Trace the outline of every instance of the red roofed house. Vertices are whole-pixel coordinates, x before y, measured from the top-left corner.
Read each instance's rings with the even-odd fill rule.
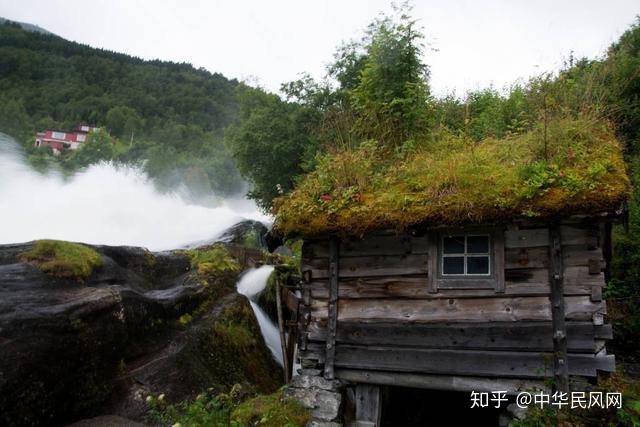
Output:
[[[77,149],[81,144],[85,143],[88,133],[100,129],[98,127],[81,124],[72,132],[68,132],[53,130],[47,130],[37,133],[35,143],[35,147],[47,146],[51,147],[56,154],[67,148],[73,150]]]

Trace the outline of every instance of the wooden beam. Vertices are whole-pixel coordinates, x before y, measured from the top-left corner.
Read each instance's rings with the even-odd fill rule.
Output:
[[[396,321],[409,323],[452,322],[548,321],[552,320],[551,305],[547,296],[513,297],[496,296],[476,299],[465,298],[411,299],[341,299],[338,309],[338,320],[370,322],[383,321]],[[565,298],[567,320],[592,320],[595,313],[604,313],[605,302],[592,302],[589,294],[581,296],[569,296]],[[328,301],[312,300],[312,317],[319,319],[328,318]]]
[[[410,277],[376,277],[349,279],[341,279],[339,283],[339,299],[412,299],[481,298],[486,297],[493,298],[497,296],[494,289],[438,289],[438,293],[429,293],[427,276],[412,276]],[[534,282],[516,283],[507,281],[503,296],[523,297],[528,296],[549,296],[551,291],[548,272],[545,268],[544,282]],[[585,295],[593,295],[595,287],[601,288],[605,283],[596,283],[600,280],[593,280],[585,282],[564,285],[566,296]],[[316,280],[305,286],[311,293],[312,298],[318,300],[328,300],[329,286],[328,280]]]
[[[482,392],[492,392],[498,390],[506,390],[508,394],[516,394],[522,391],[537,389],[538,390],[549,390],[543,381],[518,379],[496,378],[488,378],[468,376],[435,375],[377,371],[342,369],[336,369],[336,379],[352,382],[427,389],[434,390],[465,392],[475,391]]]
[[[339,274],[340,278],[361,277],[390,276],[414,275],[418,274],[427,275],[427,254],[404,254],[402,255],[381,255],[358,257],[341,258],[340,263]],[[315,259],[303,260],[301,271],[311,271],[311,275],[313,279],[326,278],[330,277],[329,266],[329,260],[325,258],[313,258]]]
[[[329,243],[329,250],[330,254],[329,261],[329,290],[328,313],[328,334],[326,342],[326,353],[324,371],[324,377],[331,381],[334,377],[335,341],[337,327],[338,311],[338,292],[339,252],[339,239],[335,236],[331,236]]]
[[[569,392],[569,384],[568,379],[569,371],[567,353],[567,331],[565,323],[564,273],[562,254],[562,246],[560,230],[556,225],[552,225],[549,229],[550,255],[550,267],[551,297],[554,352],[554,377],[555,381],[554,388],[559,391],[564,392]]]
[[[464,375],[510,378],[545,378],[554,374],[553,364],[554,354],[552,353],[469,350],[450,350],[349,345],[340,345],[336,355],[335,366],[339,368],[360,369],[379,371],[410,372],[449,375]],[[611,371],[615,368],[615,360],[611,355],[596,356],[592,354],[571,354],[567,357],[570,363],[566,364],[571,375],[595,377],[598,370]]]
[[[554,351],[553,340],[553,330],[551,322],[506,322],[417,324],[408,325],[398,322],[379,322],[373,323],[351,322],[341,322],[336,337],[337,344],[368,345],[399,347],[413,346],[422,348],[496,350],[543,352],[550,352]],[[567,322],[568,350],[572,352],[594,354],[596,350],[596,340],[611,338],[611,329],[609,324],[604,327],[596,326],[590,321],[586,322]],[[313,321],[309,327],[309,339],[313,341],[325,341],[327,334],[326,325]]]
[[[548,378],[554,375],[553,362],[554,356],[552,352],[528,352],[431,349],[404,347],[346,345],[339,344],[336,354],[335,368],[350,369],[448,375],[474,376],[504,378]],[[598,371],[611,372],[615,371],[615,357],[604,352],[598,354],[568,353],[569,374],[588,377],[597,377]],[[320,344],[309,343],[307,350],[300,353],[302,359],[316,360],[323,364],[325,355],[324,346]]]
[[[381,391],[379,386],[365,383],[366,384],[357,384],[355,388],[356,406],[355,410],[356,420],[353,426],[362,427],[376,427],[380,426],[381,416]]]
[[[504,231],[500,228],[493,233],[494,237],[494,255],[495,263],[494,261],[495,275],[495,291],[498,293],[505,293],[505,259],[504,236]]]
[[[605,282],[609,282],[611,274],[611,264],[613,252],[612,247],[612,226],[611,222],[606,221],[602,228],[602,246],[603,256],[605,264],[604,274]]]
[[[281,349],[283,359],[284,381],[286,385],[290,379],[290,368],[289,364],[286,340],[285,327],[282,299],[281,290],[282,289],[280,281],[281,280],[280,275],[276,273],[276,304],[278,321]]]
[[[433,232],[428,237],[428,261],[427,284],[427,288],[429,293],[434,294],[438,292],[438,286],[437,275],[438,267],[437,269],[438,261],[438,237],[437,233]]]

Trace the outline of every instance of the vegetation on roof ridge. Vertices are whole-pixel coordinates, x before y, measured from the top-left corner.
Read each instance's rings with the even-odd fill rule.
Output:
[[[627,197],[630,187],[621,148],[610,125],[605,121],[584,115],[575,118],[563,117],[553,119],[546,125],[539,123],[530,130],[501,139],[489,138],[476,142],[462,134],[456,134],[444,129],[433,132],[424,140],[410,147],[406,145],[392,149],[375,141],[365,141],[355,148],[337,149],[321,157],[316,170],[303,178],[294,191],[276,203],[277,217],[275,227],[280,234],[311,236],[329,232],[358,235],[380,228],[400,229],[419,224],[458,225],[525,217],[547,218],[552,216],[609,211],[618,207]]]

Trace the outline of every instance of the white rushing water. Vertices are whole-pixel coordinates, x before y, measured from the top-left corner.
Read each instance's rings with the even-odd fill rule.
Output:
[[[118,167],[110,163],[103,163],[94,165],[66,180],[57,173],[40,174],[25,163],[21,148],[8,136],[0,133],[0,243],[15,243],[46,238],[66,240],[97,244],[126,245],[144,246],[152,250],[162,250],[178,248],[195,241],[214,238],[230,226],[245,218],[268,221],[267,217],[259,213],[254,204],[244,199],[224,200],[216,207],[205,207],[187,203],[179,195],[158,193],[142,169],[130,167]]]
[[[282,367],[283,359],[279,330],[277,326],[253,300],[263,291],[266,286],[268,278],[275,268],[269,264],[258,268],[247,270],[240,279],[237,285],[238,292],[246,296],[249,300],[252,308],[254,312],[266,344],[276,360]]]

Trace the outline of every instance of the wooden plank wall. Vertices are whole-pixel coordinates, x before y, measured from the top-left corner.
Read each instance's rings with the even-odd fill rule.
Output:
[[[491,289],[440,289],[434,294],[428,288],[429,238],[383,232],[360,239],[341,240],[338,279],[338,320],[334,363],[336,368],[439,374],[537,378],[549,375],[553,367],[553,336],[551,326],[549,236],[548,227],[511,228],[504,232],[505,262],[504,272],[505,284],[503,294]],[[611,328],[602,322],[606,307],[602,297],[602,254],[598,225],[566,225],[560,227],[563,266],[569,374],[595,376],[597,370],[613,370],[613,358],[604,352],[604,340],[611,338]],[[302,325],[301,358],[323,363],[327,331],[329,287],[329,240],[306,241],[303,247],[304,294],[307,305],[306,319]]]

